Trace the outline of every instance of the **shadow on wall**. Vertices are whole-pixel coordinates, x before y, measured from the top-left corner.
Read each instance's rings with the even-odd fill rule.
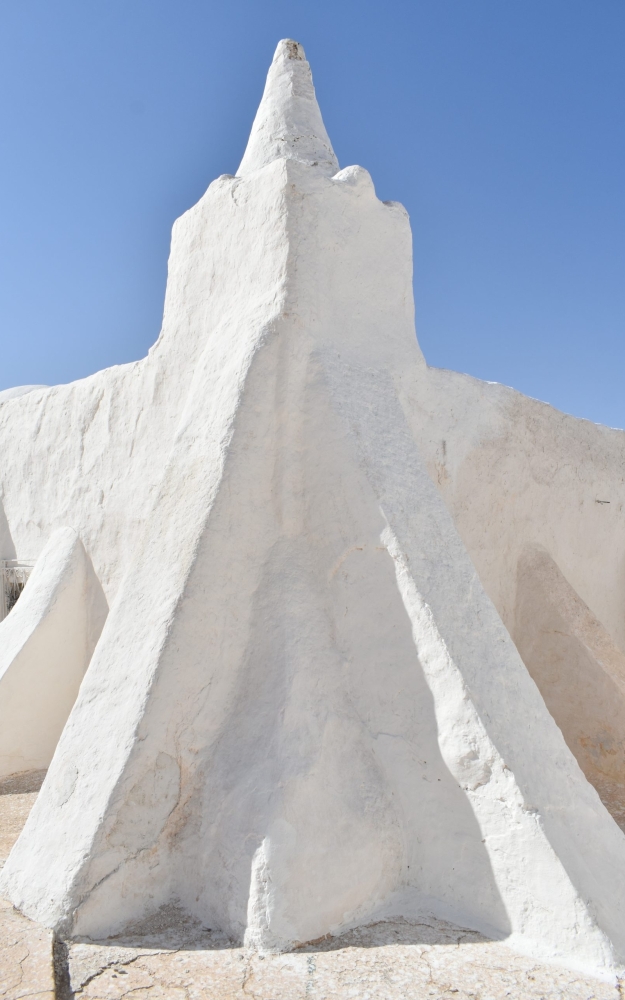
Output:
[[[370,948],[391,945],[442,945],[481,944],[490,940],[478,932],[434,918],[426,917],[412,921],[401,918],[373,922],[338,935],[329,934],[318,940],[306,943],[294,949],[294,953],[328,952],[348,948]],[[85,943],[111,947],[152,948],[192,951],[234,950],[242,946],[219,931],[207,926],[191,916],[177,904],[166,904],[148,918],[131,924],[120,934],[97,941],[86,937]]]
[[[617,647],[608,633],[564,577],[555,562],[544,548],[532,545],[524,550],[518,562],[514,641],[551,714],[589,782],[595,787],[603,803],[621,828],[625,831],[625,656]]]
[[[49,765],[62,730],[71,710],[108,612],[106,600],[90,560],[77,533],[70,527],[55,531],[40,555],[20,599],[0,625],[0,779],[42,770]]]
[[[0,499],[0,560],[12,560],[16,559],[16,551],[2,502]]]

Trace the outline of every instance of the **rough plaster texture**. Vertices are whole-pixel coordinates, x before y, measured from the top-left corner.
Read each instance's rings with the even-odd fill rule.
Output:
[[[245,176],[280,158],[293,159],[318,168],[329,177],[337,173],[339,167],[315,97],[310,68],[301,45],[292,40],[286,40],[277,50],[270,68],[263,97],[253,124],[251,134],[237,176]]]
[[[104,624],[108,608],[102,589],[79,537],[72,528],[60,528],[55,531],[41,553],[19,600],[12,611],[0,624],[0,777],[47,768],[51,760]]]
[[[37,389],[47,388],[47,386],[39,385],[28,385],[26,386],[22,386],[14,387],[0,391],[0,403],[26,394]]]
[[[525,611],[521,555],[534,544],[543,547],[614,649],[623,646],[623,536],[621,520],[625,434],[574,420],[501,387],[427,368],[415,339],[411,282],[411,232],[403,207],[378,201],[370,176],[359,166],[338,171],[300,45],[284,41],[279,47],[238,176],[218,178],[174,227],[163,330],[146,360],[1,403],[0,432],[4,459],[0,532],[6,555],[35,554],[70,511],[112,608],[35,807],[2,875],[3,888],[24,912],[67,935],[108,936],[170,904],[260,953],[281,950],[375,920],[421,920],[425,914],[507,940],[521,951],[611,975],[625,958],[625,838],[573,757],[585,765],[577,733],[594,740],[600,713],[575,716],[575,693],[563,735],[548,707],[554,652],[548,642],[528,671],[510,637]],[[615,654],[600,661],[606,676],[620,663]],[[585,666],[562,666],[575,679]]]

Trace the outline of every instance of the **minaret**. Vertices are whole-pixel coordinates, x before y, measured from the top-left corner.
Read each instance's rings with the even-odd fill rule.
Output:
[[[339,169],[323,125],[301,45],[280,42],[239,173],[215,180],[201,201],[175,225],[166,310],[179,323],[177,340],[165,328],[170,384],[183,385],[175,366],[189,368],[188,394],[161,482],[35,806],[1,877],[15,906],[65,935],[107,936],[173,902],[204,923],[258,949],[285,949],[380,917],[434,915],[504,938],[534,954],[606,971],[625,957],[625,906],[619,882],[625,869],[625,839],[580,771],[480,581],[449,514],[421,459],[406,387],[422,384],[427,373],[414,333],[410,224],[401,205],[379,202],[366,169]]]
[[[323,122],[315,94],[310,68],[301,45],[293,40],[282,40],[278,45],[269,71],[263,96],[253,124],[245,153],[237,174],[241,176],[261,168],[272,161],[281,158],[291,159],[316,167],[328,177],[338,172],[339,166]]]

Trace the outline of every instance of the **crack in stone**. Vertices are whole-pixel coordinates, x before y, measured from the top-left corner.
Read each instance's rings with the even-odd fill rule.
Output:
[[[69,968],[69,949],[67,943],[54,933],[52,943],[52,962],[55,1000],[74,1000],[74,994],[71,987]]]

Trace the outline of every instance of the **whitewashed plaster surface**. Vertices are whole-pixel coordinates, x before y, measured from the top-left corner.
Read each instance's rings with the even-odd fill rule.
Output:
[[[17,773],[46,768],[50,762],[106,619],[107,607],[103,592],[83,545],[74,529],[62,528],[55,531],[40,555],[23,592],[13,611],[0,624],[0,778]]]
[[[110,613],[38,800],[2,874],[2,887],[25,913],[66,934],[107,935],[171,902],[257,949],[281,949],[375,919],[429,913],[509,940],[521,951],[608,973],[625,959],[625,838],[584,776],[514,645],[518,568],[530,547],[541,545],[617,650],[623,647],[623,433],[575,420],[503,387],[426,367],[414,335],[410,225],[402,206],[378,201],[369,173],[357,166],[339,171],[314,98],[308,65],[298,43],[282,42],[278,48],[239,174],[219,178],[174,227],[162,334],[146,359],[67,386],[38,390],[0,404],[2,467],[1,555],[35,557],[57,526],[69,524],[79,533],[107,595]]]
[[[47,388],[47,386],[41,385],[27,385],[23,386],[19,386],[10,388],[0,391],[0,403],[26,394],[37,389]]]

